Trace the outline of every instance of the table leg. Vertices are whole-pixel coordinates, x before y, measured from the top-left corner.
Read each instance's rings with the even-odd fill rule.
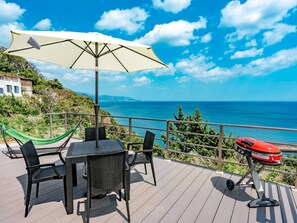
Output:
[[[66,205],[67,203],[66,210],[67,214],[72,214],[73,212],[73,165],[70,163],[66,161],[66,201],[67,199]]]
[[[73,186],[77,186],[77,171],[76,164],[72,164],[72,172],[73,182]]]

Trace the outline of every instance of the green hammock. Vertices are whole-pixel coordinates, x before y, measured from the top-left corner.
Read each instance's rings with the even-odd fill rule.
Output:
[[[7,129],[7,126],[4,124],[2,124],[2,131],[3,131],[7,134],[23,143],[28,141],[31,140],[32,140],[33,144],[38,145],[42,145],[51,144],[59,141],[65,138],[71,134],[75,133],[78,126],[77,124],[74,128],[67,131],[63,134],[56,137],[46,139],[44,138],[38,138],[26,135],[26,134],[19,132],[12,128]]]

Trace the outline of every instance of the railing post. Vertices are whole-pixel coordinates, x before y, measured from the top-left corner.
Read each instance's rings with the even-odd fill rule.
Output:
[[[53,124],[52,113],[50,113],[50,136],[52,139],[53,135],[53,129],[52,131],[53,127]]]
[[[64,121],[65,119],[64,123],[65,131],[67,131],[67,113],[65,111],[64,116]]]
[[[166,122],[166,142],[165,155],[165,159],[169,159],[169,150],[170,144],[169,140],[170,134],[170,124],[169,126],[170,121],[168,119]]]
[[[222,150],[223,134],[223,125],[220,125],[219,134],[219,143],[218,147],[219,145],[218,156],[217,171],[219,173],[222,173]]]
[[[297,168],[296,166],[295,179],[295,188],[293,189],[297,190]]]
[[[79,128],[79,138],[82,139],[82,121],[81,123],[82,118],[82,114],[80,114],[79,117],[79,123],[80,121]]]
[[[129,142],[133,141],[132,140],[132,137],[131,139],[132,135],[132,118],[129,118]]]

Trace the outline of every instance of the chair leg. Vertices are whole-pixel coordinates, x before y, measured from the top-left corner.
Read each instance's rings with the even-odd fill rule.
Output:
[[[65,207],[67,207],[67,201],[66,188],[66,175],[63,179],[64,193]]]
[[[151,160],[151,167],[154,180],[154,184],[156,187],[156,180],[155,173],[154,169],[153,160]]]
[[[121,190],[119,190],[119,201],[121,201]]]
[[[144,162],[145,174],[147,174],[147,170],[146,165]]]
[[[126,204],[127,214],[127,219],[128,217],[127,221],[130,222],[130,214],[129,205],[129,201],[128,196],[127,196],[129,192],[128,193],[126,188],[124,189],[125,197]]]
[[[31,179],[28,179],[27,193],[26,197],[25,206],[25,217],[29,216],[28,215],[28,212],[30,200],[31,190],[32,186],[32,182]]]
[[[39,183],[36,183],[36,199],[38,197],[39,191]]]
[[[89,192],[87,195],[87,210],[86,211],[87,223],[89,223],[90,214],[91,202],[91,197]]]

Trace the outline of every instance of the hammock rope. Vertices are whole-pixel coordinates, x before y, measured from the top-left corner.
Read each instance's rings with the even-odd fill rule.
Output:
[[[2,124],[2,131],[14,138],[24,143],[30,140],[32,140],[33,144],[39,145],[43,145],[50,144],[57,142],[65,138],[71,134],[76,133],[76,128],[77,130],[78,125],[77,125],[73,128],[67,131],[63,134],[55,137],[46,139],[47,138],[39,138],[30,136],[16,130],[12,128],[7,129],[7,126],[4,124]]]

